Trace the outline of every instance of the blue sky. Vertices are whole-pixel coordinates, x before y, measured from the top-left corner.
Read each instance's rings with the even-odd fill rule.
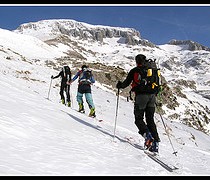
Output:
[[[192,40],[206,46],[210,47],[210,5],[206,4],[201,5],[193,4],[185,5],[181,4],[173,5],[145,5],[141,4],[131,5],[128,4],[124,5],[108,5],[104,4],[102,5],[98,4],[92,5],[85,4],[81,5],[65,4],[62,5],[58,4],[43,4],[37,5],[25,4],[19,5],[17,4],[9,5],[0,4],[0,28],[11,30],[13,30],[23,23],[34,22],[47,19],[70,19],[95,25],[102,25],[118,27],[123,27],[134,28],[139,31],[142,37],[158,45],[168,43],[171,39],[184,40]]]

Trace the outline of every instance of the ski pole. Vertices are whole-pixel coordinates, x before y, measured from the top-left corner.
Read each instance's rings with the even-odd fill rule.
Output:
[[[72,92],[71,88],[72,90],[71,85],[70,83],[70,96],[72,108],[74,107],[73,104],[73,98]]]
[[[177,155],[177,151],[175,151],[171,140],[169,134],[167,133],[166,126],[162,117],[161,114],[159,114],[160,116],[165,129],[165,131],[167,135],[171,145],[174,152],[172,153],[175,154],[177,157],[176,153]]]
[[[115,121],[114,130],[114,134],[113,139],[115,139],[116,123],[117,121],[118,108],[119,102],[119,93],[120,89],[118,87],[117,95],[117,99],[116,112]]]
[[[48,95],[47,99],[49,100],[50,90],[51,90],[52,78],[51,79],[49,88]]]

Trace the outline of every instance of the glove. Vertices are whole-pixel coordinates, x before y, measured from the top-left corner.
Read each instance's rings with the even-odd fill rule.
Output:
[[[120,81],[119,80],[116,86],[117,90],[118,89],[122,88],[122,82]]]
[[[51,79],[54,79],[54,76],[52,74]]]
[[[66,83],[67,85],[71,85],[72,82],[71,81],[67,81]]]

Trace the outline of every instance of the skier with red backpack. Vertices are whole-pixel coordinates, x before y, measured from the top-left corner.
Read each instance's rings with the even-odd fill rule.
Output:
[[[136,67],[130,70],[126,78],[123,82],[119,81],[118,82],[116,86],[119,90],[120,88],[124,89],[131,84],[132,89],[131,89],[135,94],[134,111],[135,121],[135,125],[137,126],[139,134],[143,136],[145,139],[145,144],[144,142],[145,149],[149,149],[148,150],[153,152],[158,153],[158,147],[160,140],[155,122],[154,121],[155,105],[156,101],[156,96],[159,90],[160,82],[159,83],[160,79],[159,80],[160,73],[159,69],[151,66],[152,62],[150,62],[146,58],[146,56],[142,54],[138,54],[135,58],[136,63]],[[145,124],[144,117],[145,116],[146,123]]]

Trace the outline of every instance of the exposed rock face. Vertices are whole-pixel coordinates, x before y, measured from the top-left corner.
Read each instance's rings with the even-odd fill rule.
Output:
[[[210,48],[207,47],[193,41],[189,40],[171,40],[169,43],[169,44],[174,45],[188,45],[188,50],[192,51],[199,50],[203,50],[210,51]]]
[[[102,42],[104,38],[123,38],[124,41],[119,42],[124,43],[130,45],[136,45],[140,44],[146,46],[153,47],[157,46],[156,45],[149,41],[141,38],[140,32],[132,28],[108,27],[110,26],[98,26],[88,25],[85,23],[78,22],[73,20],[42,20],[44,21],[40,21],[33,23],[29,23],[20,25],[15,31],[17,31],[21,32],[25,34],[28,29],[35,31],[41,30],[44,31],[46,30],[46,24],[49,24],[48,27],[53,35],[58,34],[56,35],[61,35],[61,34],[79,38],[80,39],[87,39]]]

